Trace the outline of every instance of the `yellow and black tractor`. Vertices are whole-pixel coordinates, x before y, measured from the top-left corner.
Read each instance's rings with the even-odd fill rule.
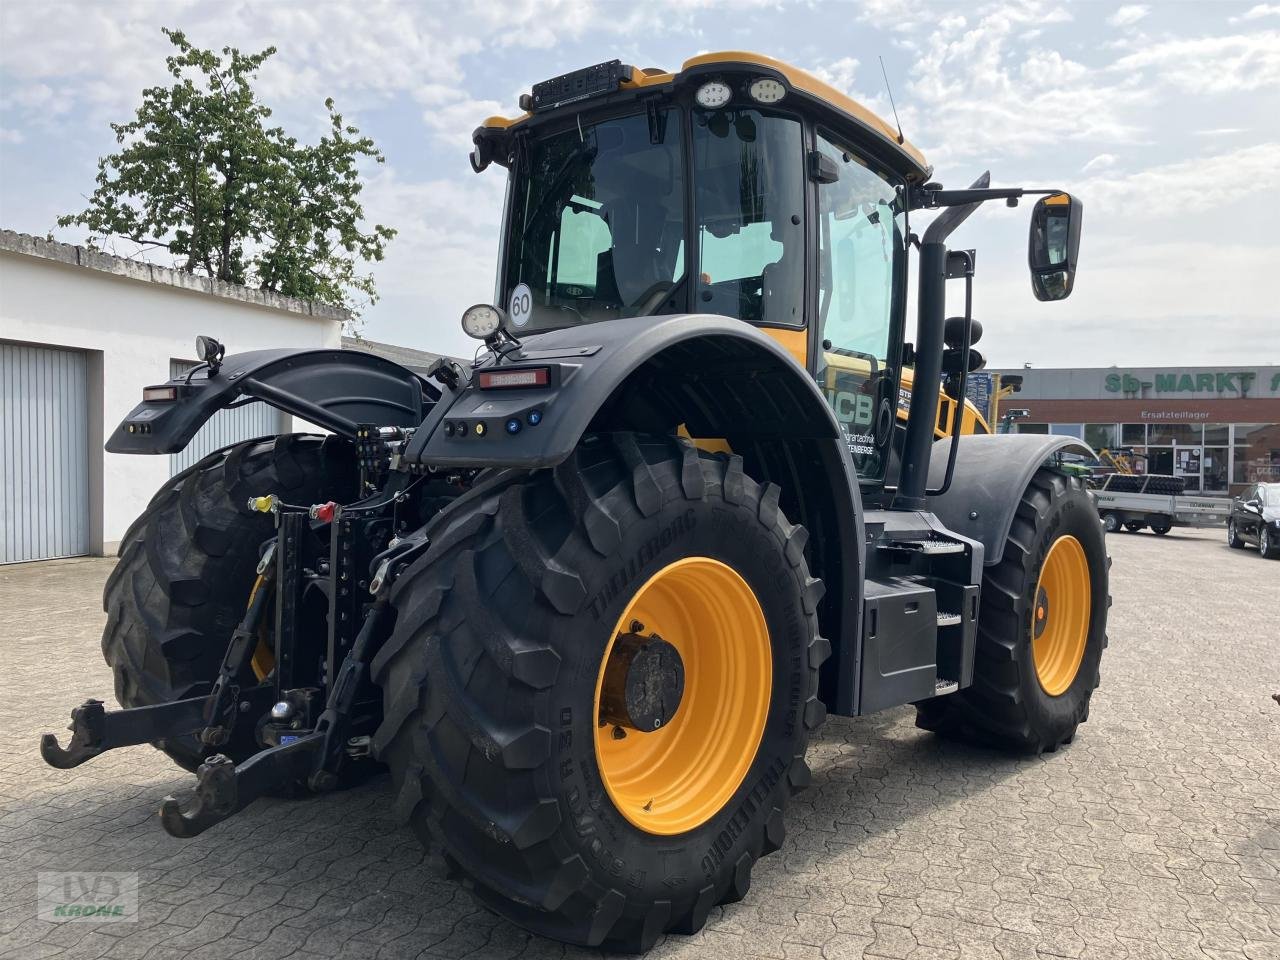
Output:
[[[442,851],[484,904],[530,930],[568,942],[644,951],[665,933],[698,931],[714,906],[746,897],[755,861],[783,846],[788,798],[810,782],[805,745],[829,712],[852,717],[912,703],[923,729],[1033,755],[1069,744],[1087,715],[1107,637],[1108,577],[1102,526],[1082,482],[1056,466],[1071,437],[994,434],[973,410],[959,415],[980,329],[970,314],[975,252],[947,247],[948,236],[984,202],[1035,196],[1029,243],[1031,290],[1043,302],[1068,296],[1074,279],[1082,206],[1061,190],[943,188],[902,134],[815,77],[764,56],[737,52],[697,56],[674,72],[607,62],[536,84],[517,119],[489,118],[474,132],[473,168],[505,170],[507,189],[494,302],[468,308],[461,324],[478,342],[476,360],[412,371],[370,354],[329,350],[226,352],[212,336],[199,338],[200,368],[151,387],[110,438],[108,450],[147,455],[179,451],[217,409],[261,401],[325,429],[325,434],[261,438],[216,452],[168,482],[128,533],[105,593],[105,651],[123,710],[90,700],[74,711],[69,745],[45,735],[43,756],[68,768],[115,747],[153,742],[198,775],[191,793],[164,801],[160,820],[174,836],[198,835],[269,791],[326,791],[384,765],[391,771],[395,811]],[[964,284],[964,313],[946,317],[947,282]],[[907,320],[909,258],[918,272],[914,323]]]

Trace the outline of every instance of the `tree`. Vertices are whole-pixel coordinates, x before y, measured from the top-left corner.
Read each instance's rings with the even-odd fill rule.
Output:
[[[115,236],[174,253],[179,269],[282,294],[316,300],[354,310],[377,299],[372,275],[358,272],[360,262],[379,261],[396,231],[380,224],[364,231],[359,164],[363,160],[385,161],[371,140],[345,121],[327,98],[328,132],[314,145],[301,144],[278,126],[267,126],[272,111],[258,100],[251,84],[260,66],[277,51],[273,46],[251,56],[225,46],[221,55],[194,47],[179,30],[163,30],[178,51],[165,60],[174,85],[146,89],[134,120],[111,126],[122,149],[99,160],[96,187],[84,212],[58,218],[59,226],[81,225],[91,230],[90,240]]]

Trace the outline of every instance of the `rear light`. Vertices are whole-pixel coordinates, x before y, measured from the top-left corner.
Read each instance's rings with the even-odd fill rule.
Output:
[[[484,371],[478,374],[479,388],[484,389],[498,389],[536,387],[546,386],[549,382],[549,368],[528,368],[499,371]]]
[[[144,402],[157,401],[171,401],[176,400],[178,389],[176,386],[154,386],[144,388],[143,393],[143,398]]]

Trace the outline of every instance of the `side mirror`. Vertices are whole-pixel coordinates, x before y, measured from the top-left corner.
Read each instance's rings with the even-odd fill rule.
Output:
[[[1064,299],[1072,292],[1077,262],[1082,216],[1082,203],[1065,192],[1042,197],[1034,206],[1031,219],[1029,239],[1029,263],[1034,294],[1039,301],[1054,301]]]

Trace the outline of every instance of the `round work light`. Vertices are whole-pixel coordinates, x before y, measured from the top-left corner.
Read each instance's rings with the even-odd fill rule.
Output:
[[[503,313],[499,308],[488,304],[477,304],[470,307],[463,313],[461,321],[463,330],[471,337],[481,340],[486,340],[494,336],[499,331],[503,318]]]
[[[718,80],[713,80],[705,83],[695,92],[695,99],[698,105],[706,109],[717,109],[727,104],[731,97],[731,88],[725,83]]]

